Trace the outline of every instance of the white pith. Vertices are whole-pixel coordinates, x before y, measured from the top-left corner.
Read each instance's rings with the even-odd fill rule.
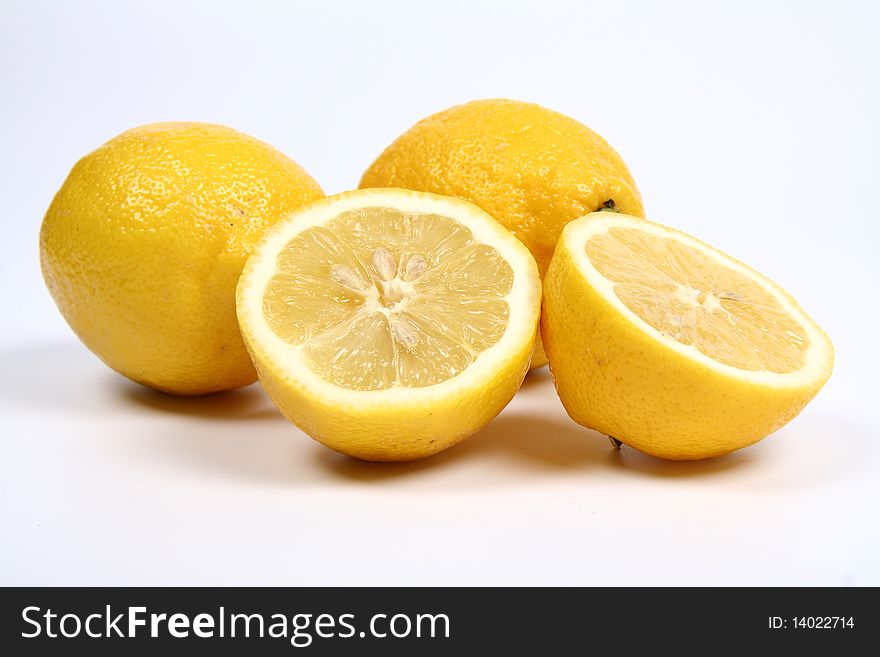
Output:
[[[424,258],[418,255],[412,255],[400,269],[388,249],[380,248],[374,251],[371,258],[374,269],[379,275],[378,280],[365,281],[348,266],[339,264],[332,266],[330,277],[365,298],[357,313],[363,316],[381,312],[387,318],[392,339],[402,348],[409,349],[414,348],[419,342],[419,334],[401,314],[413,299],[418,298],[418,293],[413,284],[427,270],[427,264]]]

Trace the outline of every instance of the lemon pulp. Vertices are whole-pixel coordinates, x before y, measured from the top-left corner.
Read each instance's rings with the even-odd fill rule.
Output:
[[[472,231],[450,218],[434,214],[407,213],[391,208],[369,207],[345,212],[321,226],[312,227],[290,239],[277,256],[277,270],[264,292],[263,305],[267,321],[275,334],[292,345],[303,345],[303,363],[328,383],[354,390],[383,390],[394,386],[425,387],[453,378],[471,364],[479,354],[497,342],[506,328],[509,312],[505,299],[513,284],[513,271],[495,248],[475,241]]]
[[[265,390],[286,417],[308,435],[334,450],[366,460],[399,461],[427,457],[471,436],[498,414],[516,393],[529,366],[539,316],[541,292],[537,266],[527,248],[494,219],[474,205],[458,199],[400,189],[366,189],[336,195],[305,206],[268,231],[247,262],[237,288],[237,312],[242,334]]]
[[[691,346],[716,361],[744,370],[786,373],[802,369],[810,342],[805,330],[780,303],[778,299],[753,279],[722,264],[698,250],[677,240],[630,228],[615,227],[588,240],[585,249],[589,259],[603,277],[612,282],[615,294],[630,310],[657,330],[683,344]]]

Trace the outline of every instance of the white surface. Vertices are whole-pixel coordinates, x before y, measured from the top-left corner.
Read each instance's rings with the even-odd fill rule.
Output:
[[[0,190],[3,200],[0,281],[4,303],[0,387],[0,584],[880,584],[880,463],[877,398],[877,182],[880,172],[877,10],[871,3],[692,3],[406,3],[153,2],[4,2],[0,11]],[[428,461],[407,465],[369,465],[341,458],[309,440],[278,416],[258,388],[195,400],[169,398],[128,383],[108,370],[75,340],[43,287],[38,268],[37,235],[42,214],[76,158],[136,123],[177,119],[222,122],[270,142],[302,163],[330,193],[355,186],[361,172],[391,139],[422,116],[458,102],[491,95],[530,99],[575,116],[604,135],[622,153],[638,180],[650,217],[691,232],[755,266],[788,288],[836,342],[837,362],[833,380],[801,416],[767,442],[705,464],[672,464],[609,448],[607,440],[568,421],[545,373],[530,380],[508,409],[477,437]]]

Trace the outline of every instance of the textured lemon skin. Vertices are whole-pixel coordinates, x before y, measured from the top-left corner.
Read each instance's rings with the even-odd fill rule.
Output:
[[[622,315],[580,275],[563,237],[544,278],[541,330],[553,380],[566,411],[577,423],[613,437],[642,452],[669,460],[693,460],[720,456],[758,442],[794,418],[816,394],[831,374],[832,364],[830,354],[824,376],[806,385],[795,387],[775,387],[736,380],[669,349]]]
[[[644,212],[640,194],[623,160],[603,138],[576,120],[538,105],[507,99],[489,99],[474,101],[447,109],[422,120],[392,143],[369,167],[360,181],[360,187],[399,187],[458,197],[472,202],[499,221],[529,248],[542,274],[546,271],[562,228],[567,222],[596,210],[611,199],[621,212],[643,217]],[[532,365],[537,367],[547,363],[539,341]]]
[[[392,462],[422,459],[444,450],[473,435],[499,414],[517,392],[528,369],[532,353],[533,339],[510,357],[509,364],[482,388],[460,396],[440,398],[430,403],[403,403],[342,406],[328,403],[313,395],[270,364],[270,360],[257,353],[253,354],[261,384],[273,402],[287,419],[317,441],[338,452],[367,461]],[[537,310],[534,327],[537,332]]]
[[[225,127],[198,123],[149,124],[121,134],[77,162],[45,214],[40,235],[42,273],[53,299],[77,336],[112,369],[135,381],[169,393],[195,395],[247,385],[257,378],[239,333],[235,313],[235,287],[246,258],[264,229],[307,201],[324,196],[318,184],[294,162],[265,143]]]
[[[278,359],[261,347],[256,320],[248,311],[247,297],[257,292],[262,299],[262,289],[254,285],[259,262],[269,255],[261,253],[274,234],[308,210],[314,211],[320,205],[329,206],[347,198],[362,197],[369,200],[374,192],[434,200],[436,195],[399,189],[395,190],[362,190],[333,195],[310,205],[268,231],[245,265],[236,293],[239,321],[242,335],[256,367],[261,385],[284,417],[314,439],[337,452],[367,461],[394,462],[422,459],[444,450],[473,435],[500,413],[518,391],[529,368],[539,324],[541,281],[535,261],[522,245],[503,231],[491,217],[482,215],[507,242],[506,249],[516,251],[515,271],[528,295],[525,304],[524,326],[528,326],[517,339],[515,348],[505,354],[503,366],[495,368],[490,375],[450,391],[441,384],[418,390],[431,390],[429,397],[401,395],[391,403],[376,403],[374,394],[367,391],[354,393],[355,403],[345,404],[334,398],[324,398],[278,363]],[[473,207],[456,198],[446,198],[444,203]]]

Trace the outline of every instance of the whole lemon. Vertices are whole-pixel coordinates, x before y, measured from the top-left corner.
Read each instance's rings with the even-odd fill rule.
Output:
[[[163,123],[143,126],[124,132],[81,159],[73,168],[45,214],[39,237],[43,277],[60,311],[79,338],[110,367],[134,381],[172,394],[193,395],[243,386],[255,381],[256,374],[240,335],[235,312],[235,288],[246,258],[265,229],[305,203],[324,196],[318,184],[297,164],[267,144],[223,126],[198,123]]]
[[[529,248],[543,276],[547,269],[562,228],[570,221],[604,207],[639,216],[644,215],[640,194],[628,169],[619,155],[602,137],[574,119],[538,105],[507,99],[475,100],[435,114],[419,122],[390,145],[365,172],[359,187],[398,187],[459,197],[475,204],[499,221]],[[539,340],[532,363],[534,368],[547,363]]]

